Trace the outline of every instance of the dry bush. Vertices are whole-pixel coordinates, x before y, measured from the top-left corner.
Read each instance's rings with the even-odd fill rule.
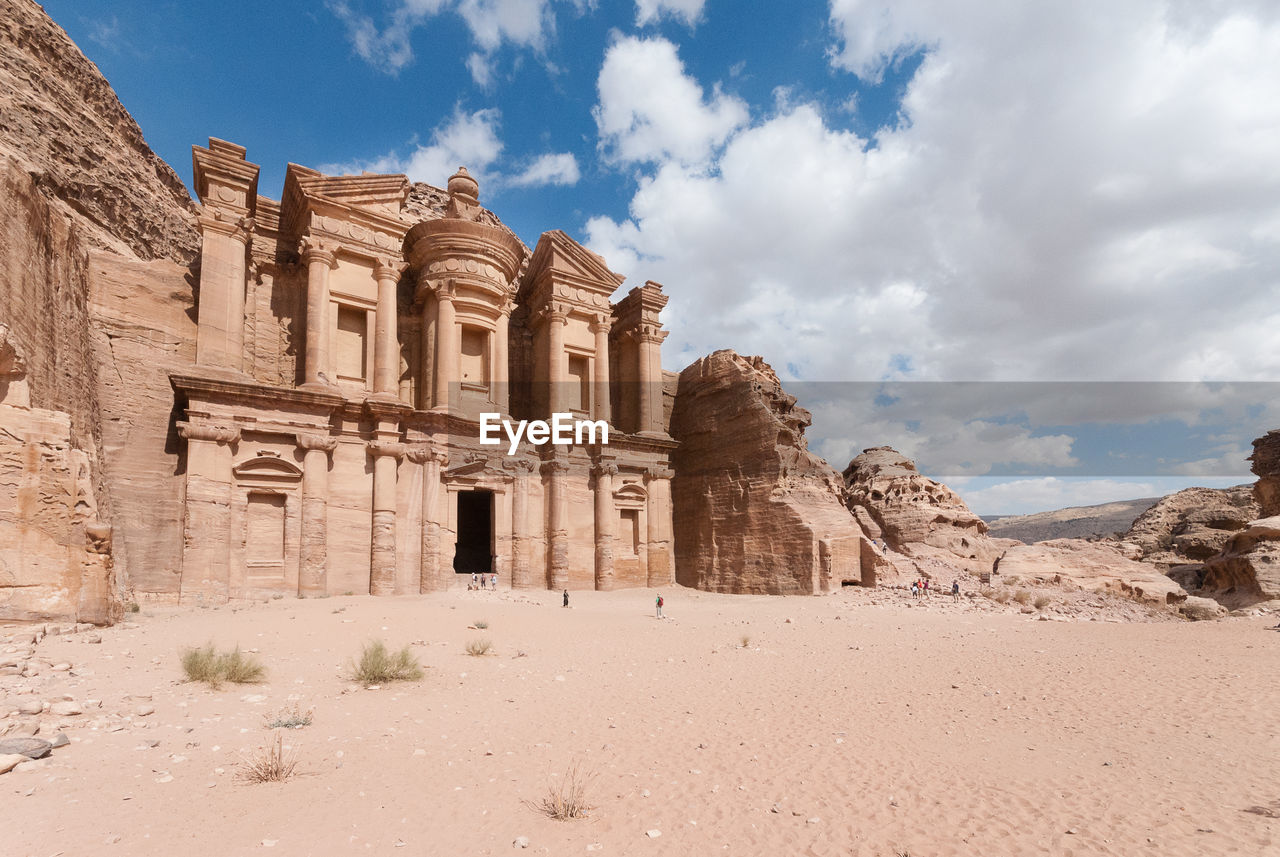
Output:
[[[467,641],[465,648],[467,654],[473,656],[483,656],[489,653],[492,647],[491,641],[485,638],[477,638]]]
[[[389,652],[382,641],[376,640],[365,645],[359,663],[353,663],[353,679],[364,684],[378,684],[393,681],[420,680],[423,676],[423,670],[407,645],[395,653]]]
[[[1025,605],[1030,604],[1032,596],[1029,590],[1023,589],[1019,589],[1013,594],[1013,599],[1020,604]]]
[[[203,682],[215,689],[219,688],[224,680],[234,683],[258,683],[264,680],[266,668],[252,656],[243,655],[238,646],[232,651],[227,653],[219,653],[211,642],[204,647],[184,649],[181,656],[181,664],[187,681]]]
[[[1011,599],[1011,594],[1005,589],[1000,589],[996,590],[992,590],[992,594],[988,597],[1000,604],[1007,604]]]
[[[742,648],[746,648],[749,646],[751,639],[749,635],[744,634],[740,639],[740,643]]]
[[[586,791],[595,774],[582,771],[578,762],[574,761],[567,769],[562,778],[548,782],[546,795],[534,806],[537,810],[556,820],[567,820],[585,817],[592,806],[587,802]]]
[[[297,764],[296,752],[285,754],[283,746],[283,736],[277,733],[274,742],[261,749],[253,756],[242,761],[239,767],[238,774],[241,780],[248,783],[282,782],[294,775]]]
[[[490,626],[486,620],[476,620],[473,624],[474,627],[479,630],[485,630]]]
[[[232,652],[222,654],[219,659],[219,668],[221,673],[226,680],[237,684],[261,682],[265,675],[265,670],[262,664],[252,657],[243,655],[238,646]]]
[[[1037,610],[1042,610],[1052,602],[1052,598],[1044,594],[1042,594],[1035,597],[1032,603]]]
[[[266,719],[265,726],[270,729],[283,728],[296,729],[311,725],[314,708],[309,708],[304,711],[296,700],[278,710],[274,715],[269,715]]]

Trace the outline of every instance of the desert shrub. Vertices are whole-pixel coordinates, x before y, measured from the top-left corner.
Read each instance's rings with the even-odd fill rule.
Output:
[[[311,725],[314,708],[309,708],[304,711],[298,702],[294,701],[266,719],[266,727],[271,729],[282,728],[296,729]]]
[[[558,820],[567,820],[585,817],[588,811],[593,808],[587,801],[586,793],[593,774],[583,772],[578,763],[574,762],[567,769],[563,777],[548,783],[546,794],[535,807],[551,818]]]
[[[407,646],[394,653],[389,652],[382,641],[376,640],[365,645],[359,663],[353,663],[353,679],[361,683],[372,684],[396,681],[419,680],[423,675],[422,668]]]
[[[136,614],[140,612],[140,605],[135,601],[128,603],[126,607],[127,612]]]
[[[1013,598],[1018,604],[1026,605],[1031,602],[1032,596],[1028,590],[1024,589],[1019,589],[1014,593]]]
[[[998,603],[1003,604],[1007,604],[1011,599],[1011,594],[1005,589],[998,589],[1000,590],[995,590],[991,598]]]
[[[1052,602],[1052,600],[1048,595],[1042,594],[1035,597],[1032,603],[1037,610],[1042,610]]]
[[[265,670],[262,664],[251,656],[243,655],[238,646],[232,652],[219,655],[219,670],[225,679],[233,683],[257,683],[262,681],[265,675]]]
[[[491,641],[485,638],[475,638],[467,642],[465,648],[468,655],[480,657],[488,654],[492,647]]]
[[[294,775],[297,763],[296,754],[292,753],[286,754],[283,748],[283,736],[277,733],[275,741],[262,748],[253,756],[244,760],[239,767],[239,776],[244,782],[253,783],[282,782]]]
[[[181,655],[181,664],[187,681],[203,682],[216,689],[225,681],[236,683],[259,683],[265,678],[265,667],[253,657],[244,655],[237,646],[233,651],[226,653],[219,653],[213,644],[209,642],[205,647],[185,649]]]
[[[485,630],[490,626],[486,620],[476,620],[472,625],[477,629],[481,630]]]
[[[749,635],[744,634],[740,639],[740,644],[742,648],[746,648],[749,646],[751,639]]]

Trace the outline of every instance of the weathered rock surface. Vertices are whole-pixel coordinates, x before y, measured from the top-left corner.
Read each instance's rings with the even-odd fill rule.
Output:
[[[1226,606],[1233,609],[1268,600],[1280,599],[1280,515],[1252,521],[1248,526],[1230,536],[1221,553],[1209,559],[1205,564],[1200,594],[1211,597]]]
[[[1272,430],[1262,437],[1253,441],[1254,452],[1250,457],[1252,472],[1259,477],[1254,485],[1253,492],[1254,499],[1259,507],[1258,518],[1280,515],[1280,430]]]
[[[1163,497],[1135,520],[1123,539],[1140,547],[1143,561],[1172,565],[1201,562],[1218,553],[1231,536],[1260,515],[1249,484],[1225,489],[1194,487]]]
[[[840,501],[840,478],[826,462],[808,451],[803,432],[812,419],[782,387],[774,371],[761,359],[723,350],[695,362],[681,372],[671,419],[671,435],[682,444],[671,459],[675,473],[672,485],[678,583],[707,590],[732,593],[809,594],[839,589],[843,582],[874,584],[878,553]]]
[[[1023,515],[989,516],[984,518],[993,537],[1016,539],[1028,544],[1054,539],[1067,538],[1093,539],[1110,537],[1126,533],[1138,517],[1161,499],[1153,497],[1140,499],[1077,507],[1071,507],[1045,512]]]
[[[1031,545],[1017,545],[1008,549],[1000,559],[998,567],[998,579],[1009,586],[1050,582],[1077,586],[1083,589],[1110,592],[1153,604],[1178,604],[1188,595],[1180,586],[1151,565],[1128,558],[1117,543],[1108,541],[1091,542],[1073,539],[1061,539],[1041,542]]]
[[[80,224],[87,244],[142,259],[166,258],[186,265],[198,250],[198,235],[194,223],[194,205],[177,174],[147,146],[140,129],[97,68],[35,2],[28,0],[0,0],[0,152],[14,159],[56,205]]]
[[[844,502],[855,515],[872,519],[889,550],[911,560],[895,562],[902,578],[922,574],[937,580],[959,574],[978,574],[990,571],[994,562],[1004,551],[1020,542],[989,537],[987,523],[971,511],[960,497],[945,485],[921,474],[911,460],[890,447],[877,447],[866,450],[852,460],[844,472]]]
[[[32,737],[15,737],[0,740],[0,755],[19,754],[31,759],[38,759],[47,756],[53,748],[52,742]]]

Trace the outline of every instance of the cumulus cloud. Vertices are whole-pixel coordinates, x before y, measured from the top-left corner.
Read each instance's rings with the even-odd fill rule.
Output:
[[[664,281],[672,297],[666,318],[673,331],[664,352],[673,369],[719,346],[764,355],[799,377],[823,379],[1257,379],[1280,376],[1280,103],[1280,29],[1273,9],[1261,3],[1188,4],[1146,0],[1131,3],[977,8],[933,0],[888,3],[832,0],[832,66],[873,81],[900,56],[925,52],[902,97],[901,120],[866,139],[834,126],[819,104],[786,101],[753,120],[742,104],[691,77],[668,41],[623,39],[610,48],[601,71],[596,114],[602,148],[617,163],[640,173],[625,219],[592,218],[587,229],[590,246],[631,278]]]
[[[492,168],[505,146],[499,137],[500,111],[492,108],[469,113],[457,108],[449,119],[434,130],[427,144],[416,144],[408,154],[389,153],[373,159],[321,165],[320,171],[332,174],[353,174],[365,171],[384,173],[404,172],[412,181],[426,182],[442,188],[459,166],[463,166],[482,183],[495,176]]]
[[[686,24],[691,27],[698,23],[702,16],[705,0],[636,0],[636,26],[644,26],[657,21],[664,16],[681,19]]]
[[[459,16],[466,25],[477,51],[468,56],[466,64],[477,84],[487,89],[493,82],[493,55],[506,44],[542,53],[556,30],[551,0],[399,0],[390,13],[386,25],[381,28],[372,16],[359,10],[348,0],[330,0],[328,7],[346,26],[348,37],[356,54],[376,68],[393,75],[414,60],[411,38],[415,30],[436,15],[450,13]]]
[[[608,48],[598,79],[599,102],[593,111],[604,157],[618,163],[659,163],[698,164],[704,162],[733,131],[745,124],[749,116],[745,103],[714,88],[709,98],[700,84],[685,73],[674,44],[662,38],[651,38],[621,37]]]
[[[522,187],[535,187],[551,185],[558,186],[570,186],[576,184],[581,176],[576,158],[572,153],[548,153],[538,157],[522,172],[511,179],[511,184]]]

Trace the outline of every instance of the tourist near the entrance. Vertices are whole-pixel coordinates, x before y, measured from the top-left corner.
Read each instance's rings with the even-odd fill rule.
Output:
[[[656,614],[656,618],[660,619],[664,618],[663,610],[664,604],[664,600],[662,595],[658,594],[655,600]]]

